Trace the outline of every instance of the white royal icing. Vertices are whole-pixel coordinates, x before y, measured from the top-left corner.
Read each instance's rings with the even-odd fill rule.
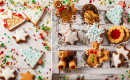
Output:
[[[26,36],[28,36],[27,32],[26,34],[24,30],[19,30],[21,31],[16,30],[16,33],[12,36],[15,36],[17,41],[21,40],[25,40],[26,38]]]
[[[25,19],[22,19],[21,22],[20,22],[9,28],[7,29],[11,30],[15,28],[24,22],[25,22]],[[17,20],[17,22],[18,22],[18,21]],[[9,23],[8,24],[9,26]]]
[[[99,42],[97,43],[102,43],[103,40],[104,39],[99,36],[104,33],[105,33],[105,28],[98,28],[98,24],[95,23],[91,26],[89,25],[84,29],[88,31],[85,35],[86,38],[87,36],[90,40],[90,44],[91,43],[95,41]]]
[[[130,51],[125,50],[124,47],[119,48],[121,49],[117,48],[116,47],[116,51],[119,53],[123,53],[122,54],[128,61],[128,56],[127,56],[129,52]]]
[[[14,74],[15,70],[10,68],[11,67],[7,67],[4,69],[0,69],[2,70],[2,74],[1,72],[0,76],[5,78],[5,80],[9,80],[11,77],[15,77]]]
[[[65,42],[71,42],[69,43],[73,45],[75,41],[78,41],[79,39],[77,35],[78,35],[78,32],[74,32],[71,30],[69,30],[68,33],[64,34],[65,40]]]
[[[6,10],[6,9],[2,12],[0,12],[0,15],[2,19],[8,19],[8,18],[12,19],[13,14],[12,13],[10,10]],[[8,12],[8,14],[6,15],[3,13]],[[4,15],[3,16],[3,14],[4,14]]]
[[[35,50],[27,49],[23,49],[19,50],[21,51],[21,56],[22,54],[27,63],[28,64],[33,68],[34,68],[41,57],[42,57],[43,53],[36,52]]]
[[[29,17],[32,22],[36,25],[39,20],[41,17],[44,11],[45,10],[35,9],[36,10],[31,9],[27,9],[27,10],[22,11]]]
[[[122,14],[124,11],[121,5],[118,5],[116,6],[109,11],[107,11],[106,16],[112,23],[116,25],[120,25],[121,21],[122,23],[121,17],[122,19]]]
[[[71,27],[70,28],[70,24],[63,24],[62,26],[61,24],[61,29],[59,31],[60,34],[66,33]]]
[[[117,55],[114,53],[112,55],[112,59],[111,57],[112,61],[112,65],[116,67],[117,69],[118,65],[118,64],[122,63],[121,62],[119,58],[120,56],[119,52]]]

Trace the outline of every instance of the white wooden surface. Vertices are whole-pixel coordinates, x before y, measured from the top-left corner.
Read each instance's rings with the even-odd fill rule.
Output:
[[[73,23],[71,27],[75,29],[75,30],[79,32],[80,38],[81,41],[78,42],[77,45],[69,45],[59,44],[58,41],[58,35],[59,25],[57,17],[54,16],[55,9],[54,11],[53,9],[52,16],[52,29],[53,27],[52,34],[52,75],[53,79],[60,78],[62,79],[60,80],[62,80],[63,75],[68,76],[66,75],[70,75],[68,79],[76,79],[77,75],[84,75],[85,77],[85,79],[89,79],[94,80],[94,79],[99,80],[107,78],[107,76],[112,75],[124,74],[129,68],[130,67],[125,67],[119,68],[111,67],[110,64],[110,60],[109,60],[105,62],[104,63],[101,67],[102,68],[99,68],[95,69],[91,67],[89,68],[84,66],[83,68],[82,64],[84,64],[85,60],[83,62],[83,56],[81,55],[85,49],[90,49],[90,44],[86,45],[85,45],[81,43],[83,41],[83,37],[84,33],[81,31],[84,30],[84,26],[86,26],[85,24],[83,25],[78,24],[78,25],[75,23]],[[59,71],[57,67],[58,65],[59,59],[58,54],[59,50],[73,50],[77,52],[75,57],[77,57],[77,62],[82,61],[80,67],[73,71],[72,71],[68,68],[67,68],[63,71]],[[112,44],[107,40],[107,38],[106,34],[102,36],[105,38],[103,39],[105,39],[103,43],[103,44],[100,45],[100,48],[104,48],[105,50],[109,50],[111,52],[110,54],[113,52],[111,51],[115,51],[116,46],[123,45],[121,44],[116,44],[118,45]],[[108,5],[106,6],[102,5],[104,6],[99,6],[99,1],[95,1],[93,4],[98,8],[99,12],[99,13],[104,12],[110,9],[116,5],[116,4]],[[79,11],[83,5],[89,2],[85,0],[79,0],[79,4],[75,4],[75,6]],[[115,25],[111,24],[106,24],[106,23],[102,21],[103,22],[99,22],[100,26],[101,27],[105,27],[106,29],[107,30],[113,26]],[[130,48],[129,41],[128,41],[122,44],[126,45],[129,49]],[[128,0],[124,0],[128,5],[130,2],[129,0]],[[129,24],[125,23],[122,25],[126,25],[124,26],[129,27]],[[120,1],[121,0],[115,0],[117,4]],[[80,14],[75,14],[78,15]],[[99,16],[101,15],[100,13]],[[78,62],[77,65],[79,64]],[[78,74],[76,75],[74,74]]]

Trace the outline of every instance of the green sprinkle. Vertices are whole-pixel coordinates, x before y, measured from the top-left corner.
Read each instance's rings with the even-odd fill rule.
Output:
[[[125,76],[123,74],[120,76]]]
[[[34,50],[36,50],[35,48]]]
[[[41,80],[43,78],[41,76],[37,76],[39,77],[37,78]]]
[[[7,6],[8,8],[8,5]]]
[[[109,1],[109,4],[112,4],[112,1]]]
[[[93,59],[91,62],[93,63]]]
[[[5,58],[4,57],[3,62],[6,62],[8,60]]]
[[[16,8],[15,11],[17,11]]]
[[[130,78],[130,73],[129,76]]]
[[[32,26],[35,27],[35,25]]]
[[[5,1],[6,1],[7,0],[5,0]]]
[[[64,13],[65,15],[67,14],[65,13]]]
[[[42,11],[42,9],[39,10]]]
[[[32,49],[31,45],[30,48]]]
[[[43,61],[46,62],[46,60]]]
[[[42,73],[40,71],[37,72]]]
[[[10,38],[9,35],[8,38]]]
[[[20,9],[21,11],[21,8]]]
[[[48,34],[47,36],[49,36]]]
[[[9,55],[6,55],[7,58],[9,58]]]
[[[128,71],[125,72],[128,73]]]
[[[63,10],[62,12],[64,12]]]
[[[65,16],[68,18],[69,18],[69,16]]]
[[[1,45],[1,47],[4,47],[5,46],[3,42]]]
[[[38,12],[34,13],[37,14],[37,13]]]
[[[7,42],[10,43],[10,41]]]
[[[6,35],[6,33],[3,34]]]
[[[94,60],[94,58],[91,59]]]
[[[40,67],[45,67],[43,65]]]
[[[94,53],[92,56],[94,57]]]
[[[42,21],[42,19],[39,20]]]

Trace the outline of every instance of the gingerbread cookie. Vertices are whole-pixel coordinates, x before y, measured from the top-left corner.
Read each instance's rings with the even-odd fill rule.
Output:
[[[70,29],[65,33],[63,33],[64,38],[64,42],[67,42],[71,44],[72,45],[77,41],[79,40],[78,33],[77,31],[73,31]]]
[[[102,27],[103,28],[100,27],[99,29],[98,23],[94,23],[91,27],[89,24],[86,28],[85,26],[85,30],[89,31],[85,34],[85,37],[88,37],[90,39],[90,43],[95,42],[93,41],[97,41],[99,43],[103,43],[103,39],[101,35],[105,33],[106,31],[106,29]]]
[[[28,71],[25,73],[21,73],[20,76],[21,74],[21,79],[19,80],[33,80],[34,74],[30,74],[30,72]]]
[[[113,8],[109,11],[107,11],[106,16],[107,19],[112,23],[116,25],[120,25],[122,22],[122,13],[125,11],[123,10],[126,5],[125,6],[125,2],[120,1],[118,5]]]
[[[24,42],[25,43],[27,38],[30,36],[23,30],[19,31],[16,30],[15,34],[12,36],[16,41],[16,43]]]
[[[87,4],[83,6],[81,10],[81,15],[85,21],[87,25],[88,24],[93,24],[95,22],[99,22],[98,10],[97,9],[93,4]]]
[[[40,53],[30,49],[21,49],[21,54],[24,58],[24,59],[27,63],[29,66],[32,66],[30,67],[34,69],[35,68],[37,64],[42,65],[43,63],[43,61],[41,59],[43,55],[43,53]]]
[[[14,75],[16,72],[16,70],[9,68],[11,67],[6,67],[5,69],[1,69],[0,72],[1,72],[0,77],[0,79],[4,80],[2,79],[7,80],[15,80],[15,75]]]
[[[108,57],[109,51],[106,51],[102,48],[100,52],[99,47],[99,43],[97,42],[93,42],[91,45],[91,49],[85,50],[85,54],[88,55],[87,63],[90,67],[91,66],[95,68],[98,68],[99,66],[98,58],[99,59],[100,57],[100,62],[101,64],[104,60],[108,60],[109,58]]]
[[[62,24],[60,30],[59,29],[59,34],[63,35],[63,33],[65,33],[71,28],[70,25],[71,24]]]
[[[74,16],[77,11],[78,10],[74,8],[74,4],[69,5],[71,6],[67,5],[64,5],[58,0],[54,2],[54,5],[57,10],[56,9],[55,16],[60,17],[62,18],[62,22],[68,23],[71,21],[69,20],[73,20],[76,18]]]
[[[28,21],[30,21],[34,24],[32,25],[37,25],[38,22],[42,16],[44,12],[44,9],[26,9],[28,10],[24,10],[23,13],[26,17],[27,22]]]
[[[129,32],[127,28],[123,26],[113,26],[113,27],[109,29],[107,34],[108,38],[109,41],[113,43],[119,43],[127,41],[129,37]]]
[[[111,57],[112,62],[112,66],[115,66],[117,68],[121,67],[122,64],[124,64],[124,62],[122,58],[124,56],[120,53],[118,53],[114,52],[112,55],[112,59]]]
[[[130,59],[130,50],[125,47],[126,46],[120,46],[122,47],[117,47],[116,49],[117,53],[121,53],[125,58],[126,59],[128,59],[126,60]]]
[[[13,13],[9,10],[4,9],[0,9],[0,16],[4,23],[3,26],[9,30],[10,31],[16,28],[25,22],[25,20],[22,16],[21,14]]]

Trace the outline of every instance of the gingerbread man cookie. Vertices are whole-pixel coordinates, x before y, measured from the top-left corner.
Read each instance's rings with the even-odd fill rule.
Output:
[[[109,53],[109,51],[106,51],[102,48],[103,49],[99,50],[99,43],[97,42],[93,42],[91,45],[91,49],[85,50],[85,54],[88,55],[87,63],[90,67],[91,66],[95,68],[98,68],[99,67],[99,63],[100,62],[100,63],[104,63],[102,62],[109,59],[108,55]],[[98,62],[98,60],[99,60],[99,62]],[[100,60],[99,59],[100,58]]]
[[[55,16],[60,17],[62,18],[62,22],[68,23],[69,22],[71,21],[69,20],[74,20],[76,18],[72,15],[76,15],[75,14],[77,11],[78,10],[74,8],[74,4],[71,4],[71,6],[67,5],[62,5],[62,3],[58,0],[54,2],[54,5],[57,10],[56,9]]]
[[[21,79],[19,80],[33,80],[34,74],[30,74],[30,72],[28,71],[25,73],[21,73]]]

